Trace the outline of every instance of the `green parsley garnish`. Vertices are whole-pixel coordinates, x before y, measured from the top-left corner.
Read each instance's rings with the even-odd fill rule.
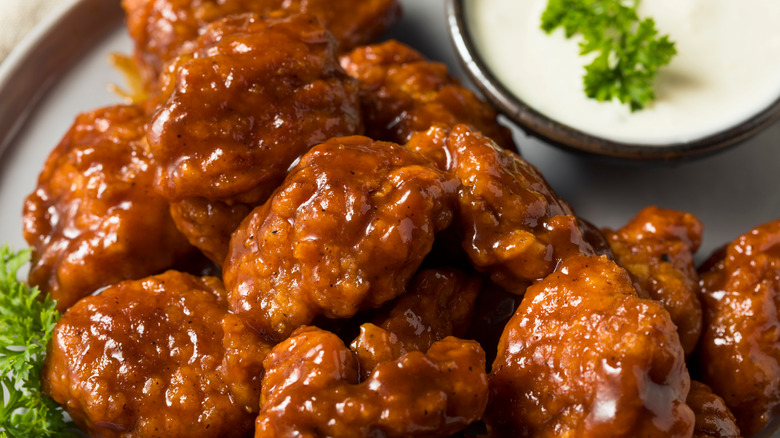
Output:
[[[0,250],[0,383],[3,387],[4,395],[0,409],[0,437],[51,437],[76,436],[73,424],[64,420],[62,407],[42,393],[40,375],[47,348],[55,325],[60,316],[55,307],[56,302],[49,297],[41,300],[38,288],[30,288],[17,280],[17,272],[29,259],[29,251],[14,252],[4,245]]]
[[[599,52],[593,62],[585,67],[584,90],[588,97],[603,101],[617,99],[621,102],[629,105],[632,111],[641,109],[654,99],[653,81],[660,67],[667,65],[676,53],[675,45],[666,35],[659,37],[653,18],[639,19],[636,11],[639,0],[550,0],[542,16],[542,29],[549,33],[562,26],[568,39],[577,33],[584,36],[580,46],[580,55]]]

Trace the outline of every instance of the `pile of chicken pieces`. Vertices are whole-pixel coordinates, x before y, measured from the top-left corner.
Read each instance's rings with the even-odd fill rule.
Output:
[[[80,115],[50,156],[24,208],[24,233],[35,254],[29,280],[57,300],[62,312],[43,372],[44,389],[93,437],[736,437],[759,433],[780,410],[780,220],[750,230],[697,269],[693,259],[701,241],[702,224],[691,214],[649,207],[618,231],[597,228],[577,216],[534,167],[518,155],[511,136],[490,107],[448,75],[446,68],[395,40],[370,45],[401,16],[396,0],[123,0],[146,98],[132,104],[111,106]]]

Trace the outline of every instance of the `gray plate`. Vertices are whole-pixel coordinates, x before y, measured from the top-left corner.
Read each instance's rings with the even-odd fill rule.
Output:
[[[122,78],[108,63],[109,54],[115,52],[130,53],[131,43],[123,26],[119,0],[73,0],[37,28],[0,67],[0,240],[19,248],[26,246],[21,234],[21,212],[23,200],[35,187],[37,176],[49,152],[58,142],[78,113],[120,101],[106,89],[109,84],[122,84]],[[652,204],[692,212],[705,224],[704,243],[698,259],[702,260],[714,249],[754,226],[780,217],[780,126],[779,122],[744,144],[712,157],[674,166],[624,167],[566,153],[527,136],[513,127],[524,156],[541,170],[558,193],[570,202],[578,213],[599,226],[619,227],[645,206]],[[447,63],[454,75],[466,81],[449,41],[443,0],[402,0],[406,16],[390,35],[414,46],[430,57]]]

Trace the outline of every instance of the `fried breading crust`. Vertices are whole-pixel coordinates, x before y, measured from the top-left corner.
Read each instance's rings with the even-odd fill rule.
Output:
[[[378,364],[364,382],[358,382],[358,366],[351,352],[335,334],[312,327],[301,327],[291,337],[274,348],[264,362],[266,373],[263,383],[262,410],[256,421],[255,438],[300,436],[305,437],[335,437],[354,438],[370,436],[399,437],[448,437],[481,417],[487,403],[487,380],[484,368],[484,353],[476,342],[449,337],[435,343],[425,352],[411,352],[397,359]]]
[[[688,395],[686,402],[693,411],[696,419],[693,438],[741,438],[740,431],[736,424],[736,419],[726,405],[724,400],[712,392],[711,388],[701,382],[695,381],[691,381],[691,389]]]
[[[537,169],[518,155],[498,147],[495,142],[464,125],[458,125],[450,130],[434,127],[426,132],[413,135],[407,146],[438,163],[439,167],[452,172],[463,183],[459,193],[459,226],[463,237],[462,245],[476,269],[489,273],[492,280],[510,292],[522,294],[529,283],[540,280],[552,272],[560,261],[571,255],[594,255],[598,252],[590,243],[571,207],[554,192]]]
[[[451,175],[436,169],[423,157],[400,146],[355,136],[332,139],[310,150],[290,173],[283,184],[267,203],[251,212],[233,235],[224,269],[224,279],[230,295],[231,309],[264,334],[278,341],[282,340],[298,326],[311,323],[318,314],[330,318],[349,318],[362,309],[375,308],[400,295],[432,246],[435,233],[449,226],[453,219],[459,181]]]
[[[702,319],[701,304],[698,297],[699,280],[694,263],[694,255],[700,245],[703,227],[700,221],[692,214],[650,206],[642,210],[628,223],[616,231],[604,230],[618,264],[627,269],[637,281],[641,293],[645,293],[648,297],[659,301],[670,314],[677,327],[683,347],[687,356],[695,348],[701,333]]]
[[[167,201],[152,190],[155,168],[144,139],[149,110],[144,106],[129,106],[119,105],[99,109],[79,115],[59,144],[50,154],[39,177],[36,190],[26,198],[24,208],[24,237],[34,250],[29,282],[56,299],[60,310],[66,309],[80,299],[103,287],[123,280],[143,278],[169,268],[194,250],[176,228],[169,214]]]
[[[281,18],[264,18],[249,13],[226,18],[210,24],[198,39],[193,54],[179,57],[170,72],[172,76],[164,101],[151,120],[147,135],[157,166],[155,189],[172,202],[195,197],[213,200],[242,202],[256,205],[263,202],[283,180],[290,165],[309,148],[331,137],[359,133],[361,129],[356,83],[341,70],[335,55],[335,39],[313,16],[303,15]]]
[[[231,15],[245,13],[255,13],[260,15],[309,13],[317,17],[339,39],[339,49],[343,51],[371,42],[394,23],[401,16],[398,0],[123,0],[122,5],[125,11],[128,30],[134,42],[134,57],[149,89],[154,89],[158,76],[163,70],[165,64],[180,55],[192,52],[194,42],[208,24]]]
[[[737,419],[740,430],[747,436],[760,432],[768,421],[780,413],[780,305],[780,219],[757,227],[740,236],[707,263],[701,275],[701,299],[704,310],[703,330],[698,351],[703,381],[725,400]]]
[[[449,75],[445,64],[430,61],[417,51],[399,42],[392,40],[379,44],[361,47],[341,57],[341,64],[348,73],[359,81],[362,110],[367,136],[379,140],[406,143],[414,132],[426,131],[433,126],[451,128],[458,124],[465,124],[489,137],[504,148],[517,151],[510,131],[497,122],[497,114],[493,108]]]
[[[76,423],[93,436],[110,437],[146,437],[175,436],[198,437],[244,437],[250,434],[259,403],[263,360],[271,348],[228,313],[224,289],[220,280],[213,277],[196,277],[173,270],[160,275],[139,280],[123,282],[108,288],[99,295],[85,298],[66,312],[55,328],[51,348],[42,375],[44,391],[64,406]]]
[[[668,314],[657,302],[639,298],[627,272],[605,257],[571,256],[554,273],[528,289],[519,308],[507,325],[499,343],[498,354],[489,377],[491,397],[485,420],[493,436],[546,437],[572,436],[585,437],[690,437],[694,426],[694,414],[685,403],[690,383],[683,352],[675,327]]]

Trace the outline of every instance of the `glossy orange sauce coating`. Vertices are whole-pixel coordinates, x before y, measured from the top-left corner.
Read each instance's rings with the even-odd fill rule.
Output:
[[[373,323],[395,335],[408,351],[426,351],[433,343],[451,335],[462,337],[471,324],[475,300],[480,290],[481,278],[465,274],[453,268],[419,270],[410,283],[407,292],[399,297],[387,313],[382,313],[373,319]]]
[[[501,148],[489,138],[461,124],[449,131],[435,127],[424,133],[415,134],[407,145],[411,149],[422,153],[453,173],[463,183],[459,193],[459,225],[463,238],[462,245],[475,267],[490,274],[492,280],[509,291],[522,294],[529,282],[538,281],[552,272],[560,260],[572,254],[596,255],[596,251],[587,240],[571,207],[554,192],[537,169],[518,155]]]
[[[230,235],[250,210],[262,203],[281,182],[290,164],[310,147],[333,136],[362,133],[356,82],[341,71],[335,54],[336,40],[314,17],[263,18],[249,13],[221,19],[204,28],[201,36],[192,42],[190,51],[175,60],[162,75],[162,95],[157,98],[162,104],[153,118],[149,133],[152,151],[157,161],[157,190],[172,201],[171,212],[176,225],[190,241],[218,265],[222,264],[227,254]]]
[[[677,327],[681,342],[686,354],[690,354],[696,346],[701,333],[702,319],[701,304],[698,297],[698,278],[693,257],[701,242],[703,227],[700,221],[692,214],[655,207],[647,207],[641,211],[628,223],[617,231],[603,230],[615,255],[617,263],[630,272],[640,288],[640,293],[659,301],[670,314]]]
[[[516,150],[510,130],[498,124],[495,110],[450,76],[444,64],[430,61],[417,51],[399,42],[391,40],[380,44],[361,47],[341,57],[341,64],[347,73],[359,80],[362,110],[367,135],[371,138],[405,144],[415,132],[426,131],[433,126],[450,128],[458,124],[466,124],[492,138],[503,147]]]
[[[312,327],[302,327],[273,349],[264,362],[266,376],[263,382],[262,410],[256,421],[255,438],[304,436],[358,437],[378,436],[385,437],[448,437],[481,417],[487,403],[487,380],[484,369],[484,353],[477,343],[450,337],[435,343],[425,352],[411,352],[397,359],[379,364],[364,381],[358,382],[358,365],[351,351],[332,333]]]
[[[105,290],[99,295],[83,299],[65,313],[55,330],[51,348],[43,374],[44,389],[58,402],[64,404],[75,421],[94,437],[243,437],[250,433],[259,404],[262,361],[270,348],[228,314],[224,289],[220,280],[213,277],[197,277],[172,271],[157,276],[121,283]],[[235,349],[241,343],[241,352]]]
[[[373,324],[363,324],[360,328],[360,333],[350,346],[355,353],[360,366],[361,377],[365,378],[381,362],[398,359],[402,354],[414,351],[426,351],[436,342],[448,336],[463,337],[471,324],[475,301],[480,289],[481,278],[474,276],[469,276],[453,268],[419,270],[411,281],[406,292],[393,302],[389,308],[382,311],[373,320]]]
[[[223,272],[232,309],[265,335],[281,341],[300,325],[309,324],[318,314],[330,318],[349,318],[362,309],[377,307],[401,294],[432,245],[435,232],[447,227],[452,222],[459,183],[457,179],[432,167],[424,157],[392,143],[375,142],[365,137],[334,138],[310,150],[291,171],[284,183],[265,205],[254,210],[234,233]]]
[[[360,44],[365,44],[377,37],[400,17],[400,6],[396,0],[176,0],[123,0],[122,5],[126,13],[128,30],[135,43],[135,58],[149,87],[153,89],[158,76],[167,62],[180,55],[193,52],[193,44],[207,24],[230,15],[251,12],[266,16],[277,11],[289,14],[308,13],[318,17],[338,39],[341,50],[347,50]]]
[[[147,135],[157,165],[156,189],[168,199],[174,201],[192,197],[201,197],[212,200],[232,200],[248,203],[261,203],[281,183],[291,163],[309,148],[331,137],[358,133],[361,129],[356,83],[341,70],[335,55],[336,40],[314,17],[303,15],[284,18],[262,18],[256,15],[246,14],[228,17],[209,25],[197,41],[193,54],[178,58],[172,72],[174,79],[167,98],[151,120]]]
[[[693,438],[741,438],[740,431],[736,424],[736,420],[722,398],[712,392],[708,386],[698,381],[691,381],[691,389],[685,402],[690,406],[694,413],[696,418]]]
[[[582,437],[691,437],[694,425],[694,414],[685,403],[690,383],[679,338],[667,312],[655,301],[639,298],[627,272],[605,257],[571,256],[554,273],[528,289],[519,308],[504,330],[489,378],[491,397],[485,420],[493,437],[548,437],[573,436]]]
[[[740,430],[747,436],[757,433],[780,411],[780,303],[780,219],[757,227],[740,236],[715,257],[701,273],[701,299],[704,310],[703,331],[699,346],[700,365],[704,382],[723,398],[736,417]]]
[[[50,154],[39,177],[36,190],[26,198],[24,209],[24,236],[34,251],[29,281],[58,301],[58,309],[66,309],[78,300],[100,288],[123,280],[140,278],[166,270],[194,250],[177,230],[169,215],[167,201],[153,191],[153,183],[155,168],[144,140],[148,109],[141,106],[112,106],[81,114],[55,149]]]

